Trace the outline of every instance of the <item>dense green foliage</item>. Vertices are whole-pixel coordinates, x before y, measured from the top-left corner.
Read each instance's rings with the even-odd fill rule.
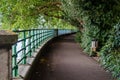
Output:
[[[0,3],[0,10],[2,17],[2,29],[22,29],[37,28],[37,27],[44,28],[52,28],[56,27],[61,28],[66,28],[64,27],[63,26],[62,21],[59,19],[62,19],[62,14],[63,14],[60,7],[61,5],[60,1],[58,0],[24,0],[26,1],[22,0],[1,0]],[[69,23],[64,23],[69,28],[72,26],[67,24]]]
[[[101,53],[101,61],[105,68],[109,69],[113,74],[114,77],[120,77],[120,59],[119,61],[120,57],[120,24],[116,24],[118,25],[115,25],[113,30],[112,31],[110,36],[109,34],[110,37],[106,43],[105,44],[103,48],[102,46],[102,49],[100,53]]]
[[[119,61],[120,55],[120,23],[119,25],[120,19],[120,0],[62,0],[63,4],[63,6],[62,6],[64,10],[65,16],[66,14],[65,20],[71,22],[71,24],[72,24],[78,27],[80,31],[77,35],[76,37],[79,42],[81,43],[81,47],[83,47],[85,51],[89,54],[90,54],[91,50],[91,42],[93,38],[96,38],[99,42],[99,48],[98,50],[100,54],[101,62],[104,66],[106,68],[113,73],[113,76],[118,77],[120,77],[120,59]]]

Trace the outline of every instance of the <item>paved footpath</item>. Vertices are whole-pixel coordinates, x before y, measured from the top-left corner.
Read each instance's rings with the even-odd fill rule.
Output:
[[[114,80],[111,77],[110,73],[106,72],[97,62],[90,57],[85,54],[79,46],[74,40],[74,35],[70,35],[68,36],[60,37],[59,40],[57,40],[49,46],[48,50],[47,48],[44,54],[46,53],[46,55],[44,55],[38,60],[38,64],[36,64],[36,67],[34,71],[32,77],[31,75],[31,80]]]

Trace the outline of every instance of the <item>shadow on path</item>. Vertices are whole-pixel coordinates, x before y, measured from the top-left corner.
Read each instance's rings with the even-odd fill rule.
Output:
[[[44,55],[39,59],[37,65],[36,63],[36,68],[35,68],[33,73],[31,77],[31,80],[112,80],[110,73],[104,71],[104,69],[100,67],[100,65],[94,60],[85,54],[82,50],[77,43],[75,43],[74,39],[74,35],[68,35],[70,36],[65,36],[61,37],[53,43],[50,45],[48,49],[46,49],[45,54],[47,55]]]

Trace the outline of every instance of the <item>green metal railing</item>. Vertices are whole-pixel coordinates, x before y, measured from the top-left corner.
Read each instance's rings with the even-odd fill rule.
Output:
[[[19,33],[18,34],[19,38],[17,42],[12,46],[12,62],[13,60],[12,65],[12,71],[13,77],[17,77],[18,75],[18,65],[21,64],[26,64],[26,59],[27,57],[31,57],[33,52],[35,52],[35,51],[42,43],[50,38],[56,37],[56,36],[69,33],[76,32],[73,30],[65,30],[59,29],[61,30],[53,29],[32,29],[30,30],[17,30],[13,32]]]

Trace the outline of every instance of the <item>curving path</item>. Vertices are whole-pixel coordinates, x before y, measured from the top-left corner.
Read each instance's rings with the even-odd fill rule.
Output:
[[[36,64],[36,67],[31,77],[31,80],[114,80],[111,77],[110,73],[106,72],[97,62],[90,57],[86,55],[85,54],[82,50],[77,43],[75,43],[74,39],[74,35],[68,35],[70,36],[65,36],[61,37],[49,46],[46,50],[44,54],[46,53],[46,55],[44,55],[38,60],[38,64]]]

